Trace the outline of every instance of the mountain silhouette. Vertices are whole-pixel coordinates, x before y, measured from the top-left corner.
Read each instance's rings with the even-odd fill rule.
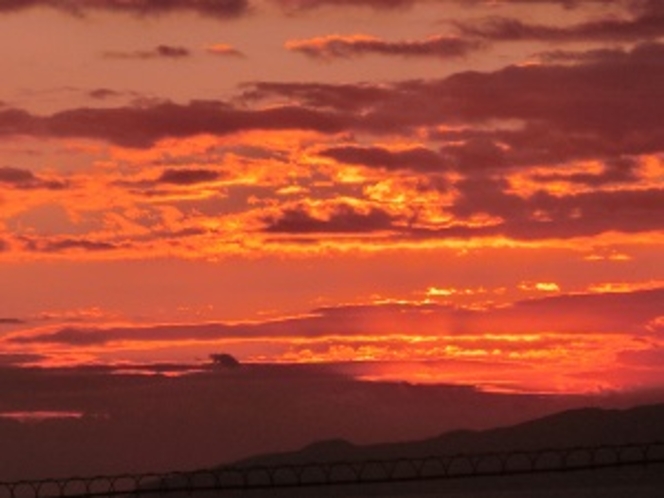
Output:
[[[570,410],[512,426],[480,431],[461,430],[449,432],[433,438],[417,441],[358,446],[343,440],[332,440],[313,443],[298,451],[257,456],[234,463],[239,466],[296,464],[313,462],[358,461],[375,459],[418,458],[434,455],[446,455],[524,450],[537,450],[549,448],[565,448],[579,446],[613,445],[659,441],[664,442],[664,404],[637,407],[625,410],[616,410],[589,408]]]
[[[261,455],[235,462],[232,467],[246,468],[267,467],[286,467],[316,463],[322,466],[338,462],[359,462],[425,458],[430,456],[540,450],[639,443],[664,442],[664,404],[637,407],[625,410],[612,410],[593,408],[571,410],[512,426],[482,431],[453,431],[425,440],[359,446],[341,439],[316,442],[294,452]],[[419,482],[360,485],[327,488],[254,491],[242,496],[298,497],[313,496],[353,497],[384,496],[415,497],[426,496],[463,497],[469,496],[504,497],[558,497],[573,498],[600,497],[661,498],[664,494],[664,464],[653,464],[648,466],[624,467],[597,470],[497,477],[487,477]],[[658,447],[658,457],[664,461],[664,447]]]

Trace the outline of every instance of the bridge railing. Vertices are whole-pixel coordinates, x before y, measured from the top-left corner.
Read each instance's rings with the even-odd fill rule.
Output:
[[[613,468],[657,465],[664,464],[664,442],[652,442],[616,445],[586,446],[519,451],[429,456],[418,458],[404,458],[298,464],[282,464],[270,466],[226,467],[189,472],[151,473],[10,482],[0,482],[0,498],[61,498],[142,497],[222,491],[233,491],[304,487],[355,485],[506,476],[528,474],[590,471]]]

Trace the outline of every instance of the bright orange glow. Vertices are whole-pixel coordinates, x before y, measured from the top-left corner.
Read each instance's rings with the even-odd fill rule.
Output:
[[[206,46],[205,49],[208,53],[215,55],[241,57],[243,54],[231,45],[222,43],[218,43]]]
[[[23,412],[0,412],[0,418],[4,418],[18,421],[24,423],[36,423],[47,420],[58,419],[78,419],[83,417],[85,413],[77,412],[66,412],[44,411],[25,411]]]
[[[664,73],[664,41],[645,29],[662,19],[653,2],[524,2],[338,1],[125,2],[97,1],[69,9],[57,2],[37,0],[0,8],[6,42],[0,48],[0,309],[0,368],[114,366],[135,373],[158,361],[182,366],[182,372],[199,371],[211,352],[227,350],[244,362],[349,364],[358,379],[474,385],[486,390],[560,393],[662,387],[662,311],[664,235],[664,106],[659,81]],[[37,46],[34,33],[49,32],[49,47]]]
[[[551,282],[537,282],[533,283],[529,282],[524,282],[519,285],[519,288],[525,291],[530,291],[553,292],[559,292],[560,288],[557,283]]]

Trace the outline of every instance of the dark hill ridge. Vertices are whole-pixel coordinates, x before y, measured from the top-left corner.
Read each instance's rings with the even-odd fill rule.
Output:
[[[446,455],[519,450],[533,450],[582,446],[611,445],[630,443],[664,442],[664,403],[621,410],[590,408],[567,411],[513,426],[481,431],[453,431],[434,438],[417,441],[358,446],[343,440],[322,441],[312,444],[296,452],[257,456],[235,463],[239,466],[297,464],[317,462],[380,460],[437,455]]]
[[[575,447],[664,442],[664,404],[620,410],[590,408],[568,411],[512,426],[482,431],[454,431],[432,438],[418,441],[358,446],[341,439],[313,443],[296,452],[258,456],[220,467],[217,473],[206,471],[197,476],[209,485],[211,474],[235,476],[235,484],[258,485],[254,489],[213,491],[208,495],[236,498],[375,498],[379,497],[412,498],[428,497],[465,498],[469,497],[506,498],[663,498],[664,491],[664,446],[659,446],[650,458],[659,462],[645,466],[640,459],[637,464],[568,472],[541,472],[498,476],[490,475],[448,479],[435,478],[426,480],[384,480],[386,463],[435,456],[570,448]],[[357,474],[347,473],[342,480],[321,481],[320,474],[335,469],[370,468],[359,463],[382,460],[383,464],[371,464],[380,482],[357,481]],[[196,482],[174,477],[160,483],[159,487],[176,488]],[[319,486],[298,477],[312,467]],[[175,498],[189,496],[190,488],[171,496]],[[329,465],[337,462],[358,463],[354,465]],[[239,475],[235,472],[239,468],[245,468]]]

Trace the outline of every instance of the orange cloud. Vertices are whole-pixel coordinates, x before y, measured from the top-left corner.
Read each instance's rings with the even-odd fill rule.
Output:
[[[559,285],[553,282],[522,282],[519,286],[520,289],[525,291],[554,292],[560,292],[560,288]]]
[[[245,55],[240,51],[231,45],[222,43],[216,43],[205,47],[205,51],[210,54],[219,56],[244,57]]]
[[[449,58],[465,56],[482,48],[483,43],[475,39],[466,39],[453,36],[434,36],[421,40],[388,41],[372,36],[360,34],[346,36],[333,35],[303,40],[289,40],[284,46],[289,50],[302,53],[310,57],[330,60],[338,58],[351,58],[363,55],[372,54],[408,57],[430,57]]]
[[[27,362],[48,365],[132,362],[154,362],[157,358],[169,361],[194,361],[212,350],[227,350],[240,355],[244,361],[314,363],[365,362],[380,364],[394,362],[475,362],[480,370],[498,364],[510,369],[529,369],[540,373],[523,382],[524,389],[535,388],[554,392],[583,385],[590,390],[593,383],[609,384],[588,372],[610,368],[620,355],[629,351],[636,358],[636,351],[650,351],[660,320],[662,287],[620,292],[558,295],[481,308],[431,303],[386,302],[379,304],[349,305],[321,308],[308,314],[252,322],[189,324],[164,324],[98,323],[98,313],[81,315],[85,322],[78,323],[65,316],[68,323],[30,329],[27,325],[3,336],[1,343],[4,351],[25,357]],[[458,384],[470,382],[467,375],[476,375],[477,371],[454,370]],[[494,384],[512,380],[494,372]],[[449,371],[437,380],[446,381],[453,372]],[[492,383],[485,379],[480,384],[488,388]],[[651,367],[643,364],[645,376]],[[584,381],[576,377],[588,374]],[[471,382],[481,382],[474,376]]]

